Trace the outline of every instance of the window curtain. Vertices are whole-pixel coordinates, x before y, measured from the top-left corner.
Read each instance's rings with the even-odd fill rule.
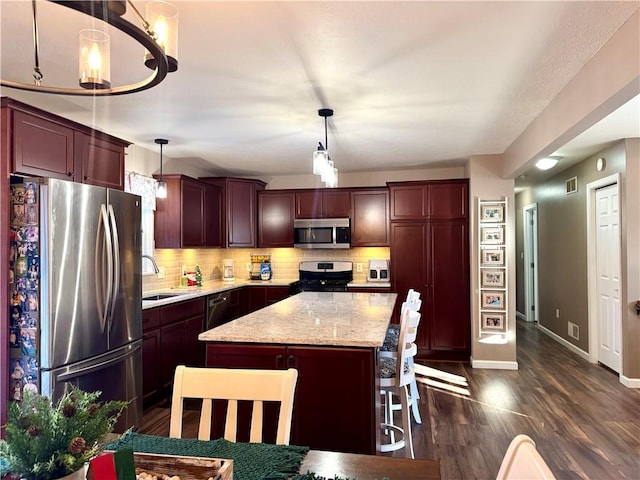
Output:
[[[155,211],[156,207],[156,192],[157,180],[134,172],[125,171],[125,191],[135,194],[140,195],[142,199],[142,210],[148,210]]]

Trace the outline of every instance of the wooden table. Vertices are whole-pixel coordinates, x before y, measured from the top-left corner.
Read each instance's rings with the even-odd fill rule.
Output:
[[[333,478],[337,476],[345,478],[357,478],[357,480],[379,480],[387,476],[390,480],[440,480],[440,466],[438,461],[434,460],[414,459],[368,455],[311,450],[306,456],[301,465],[300,474],[310,471],[327,478]]]

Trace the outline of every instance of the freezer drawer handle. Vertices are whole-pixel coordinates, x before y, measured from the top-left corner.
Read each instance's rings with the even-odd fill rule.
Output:
[[[90,365],[86,367],[80,368],[64,374],[58,375],[58,381],[64,382],[69,381],[74,378],[92,371],[100,370],[102,368],[114,362],[114,360],[122,360],[128,358],[133,355],[139,350],[141,349],[141,345],[138,345],[125,355],[118,357],[111,357],[108,359],[98,363]]]

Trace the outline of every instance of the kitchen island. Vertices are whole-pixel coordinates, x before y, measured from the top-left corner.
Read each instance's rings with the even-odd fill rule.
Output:
[[[382,345],[397,297],[394,293],[325,292],[303,292],[233,321],[200,334],[199,339],[206,342],[206,362],[209,367],[243,368],[298,369],[299,375],[296,391],[291,443],[318,449],[356,453],[377,454],[380,442],[380,411],[378,349]]]

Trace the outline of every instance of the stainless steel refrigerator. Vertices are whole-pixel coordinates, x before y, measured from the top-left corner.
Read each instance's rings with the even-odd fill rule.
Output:
[[[139,196],[116,190],[59,180],[49,179],[40,188],[39,196],[40,204],[40,320],[39,359],[41,392],[55,399],[59,398],[71,383],[86,391],[102,390],[101,400],[129,400],[129,406],[120,418],[116,431],[140,426],[142,414],[141,227],[141,204]]]

